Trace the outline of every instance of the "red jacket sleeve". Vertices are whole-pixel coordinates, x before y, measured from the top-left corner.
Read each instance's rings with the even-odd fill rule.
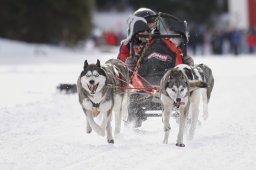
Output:
[[[125,62],[126,60],[130,55],[129,43],[128,45],[124,45],[122,44],[119,50],[119,53],[117,58],[122,61]]]

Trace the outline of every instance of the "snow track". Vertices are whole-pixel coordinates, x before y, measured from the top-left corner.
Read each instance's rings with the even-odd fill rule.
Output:
[[[164,170],[169,169],[178,170],[196,170],[200,169],[207,170],[254,170],[256,166],[256,132],[256,111],[255,107],[256,81],[256,59],[251,56],[240,56],[236,58],[230,56],[212,57],[195,57],[195,63],[204,63],[212,68],[215,79],[215,84],[209,106],[209,117],[207,121],[201,120],[202,125],[196,129],[195,139],[191,141],[185,140],[186,148],[180,148],[175,146],[178,127],[175,121],[171,119],[171,132],[169,144],[162,144],[163,136],[163,127],[161,118],[150,118],[137,130],[122,127],[121,134],[115,137],[115,145],[107,144],[105,137],[101,137],[93,133],[88,135],[85,131],[86,126],[85,117],[78,102],[77,94],[66,95],[56,91],[56,86],[61,82],[75,83],[82,66],[85,54],[74,53],[75,57],[73,63],[56,63],[56,57],[51,64],[37,62],[33,60],[36,64],[29,63],[33,53],[27,61],[24,57],[22,63],[17,63],[16,56],[14,63],[7,63],[11,60],[7,54],[0,51],[0,62],[5,60],[0,66],[0,79],[1,83],[0,94],[0,169],[7,170],[11,169],[28,170],[41,169],[54,170],[59,169],[72,170],[140,170],[144,169],[151,170]],[[102,53],[92,54],[87,53],[88,62],[95,62],[100,55],[105,60],[111,56],[115,58],[115,53],[106,55]],[[58,56],[71,57],[72,52],[58,51]],[[50,58],[53,52],[47,48],[47,57]],[[35,48],[25,46],[28,51]]]

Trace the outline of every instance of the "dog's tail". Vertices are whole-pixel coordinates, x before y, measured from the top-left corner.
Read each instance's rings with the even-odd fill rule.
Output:
[[[198,80],[189,80],[190,91],[197,90],[195,89],[202,88],[207,88],[208,86],[208,84],[206,82]]]
[[[208,84],[207,91],[207,102],[209,102],[211,94],[214,84],[214,79],[212,71],[210,67],[204,64],[199,64],[197,67],[201,68],[203,71],[205,79],[204,82],[205,80]]]
[[[207,88],[207,102],[209,102],[211,94],[214,84],[214,77],[213,77],[211,69],[208,71],[211,73],[208,73],[212,76],[209,76],[208,84],[209,82],[209,84]]]
[[[69,94],[76,93],[77,92],[77,88],[76,84],[71,84],[61,83],[55,88],[61,92],[66,92],[64,93]]]

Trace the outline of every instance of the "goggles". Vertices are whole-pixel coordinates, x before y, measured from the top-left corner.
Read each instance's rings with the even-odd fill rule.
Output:
[[[148,23],[152,23],[156,22],[157,17],[155,15],[151,15],[146,17],[145,18]]]

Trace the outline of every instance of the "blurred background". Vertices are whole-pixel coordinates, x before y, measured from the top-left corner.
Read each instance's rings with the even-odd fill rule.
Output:
[[[243,54],[256,54],[256,0],[159,0],[155,1],[141,0],[18,0],[1,0],[0,13],[0,38],[16,40],[32,43],[38,43],[69,47],[83,47],[87,49],[100,48],[98,49],[116,48],[120,45],[120,41],[126,36],[127,29],[126,20],[135,10],[141,7],[145,7],[150,8],[158,12],[166,12],[188,22],[188,28],[190,33],[189,48],[189,52],[193,55],[199,55],[214,54],[218,55],[227,54],[232,54],[236,55]]]

